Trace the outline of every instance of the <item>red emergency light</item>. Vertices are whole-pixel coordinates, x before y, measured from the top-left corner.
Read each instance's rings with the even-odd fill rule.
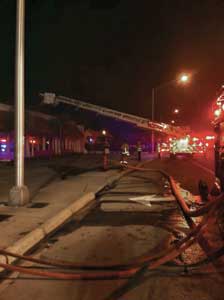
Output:
[[[215,139],[215,136],[206,136],[205,139],[207,140],[211,140]]]
[[[32,139],[30,141],[31,144],[36,144],[36,140]]]
[[[214,112],[215,117],[219,117],[221,114],[221,109],[216,109]]]
[[[194,141],[198,141],[200,139],[196,137],[193,137],[192,140]]]

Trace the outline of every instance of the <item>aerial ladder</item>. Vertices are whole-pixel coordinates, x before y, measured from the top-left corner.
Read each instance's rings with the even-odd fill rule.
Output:
[[[177,138],[181,138],[186,136],[190,131],[189,127],[180,127],[167,124],[159,122],[152,121],[149,119],[118,111],[89,103],[82,101],[78,99],[74,99],[62,96],[58,96],[53,93],[40,93],[43,99],[43,103],[46,104],[57,105],[61,103],[77,107],[81,109],[91,111],[101,115],[116,119],[130,123],[138,127],[143,129],[152,130],[158,132]]]

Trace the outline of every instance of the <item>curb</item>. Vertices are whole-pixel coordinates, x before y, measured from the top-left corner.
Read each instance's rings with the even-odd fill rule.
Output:
[[[64,223],[78,211],[89,203],[95,199],[95,194],[91,192],[84,195],[78,199],[77,199],[70,205],[66,208],[62,210],[54,216],[49,219],[43,224],[35,229],[25,236],[14,243],[13,245],[6,248],[6,251],[13,252],[17,253],[21,255],[25,254],[27,251],[31,249],[48,235],[51,233]],[[0,254],[0,262],[10,264],[17,260],[16,258],[12,257],[7,257],[7,258]],[[0,267],[0,272],[4,271]]]
[[[96,195],[107,186],[118,180],[122,177],[133,171],[131,170],[123,170],[120,174],[116,174],[105,183],[97,188],[95,192],[91,192],[84,195],[77,199],[71,204],[67,207],[58,212],[57,214],[46,221],[41,225],[17,241],[11,246],[7,247],[5,250],[9,252],[13,252],[18,254],[23,255],[31,249],[41,241],[48,235],[54,231],[58,228],[63,224],[77,212],[96,198]],[[0,255],[0,263],[6,263],[10,264],[14,263],[18,259],[10,256],[6,257],[4,255]],[[143,165],[146,162],[142,162],[136,165],[139,166]],[[4,269],[0,267],[0,273],[4,271]]]
[[[106,183],[100,186],[96,189],[95,194],[96,195],[102,191],[105,187],[112,184],[117,181],[122,177],[131,172],[133,171],[131,170],[125,170],[123,171],[119,174],[114,175],[112,178],[108,179]]]
[[[95,196],[101,192],[105,187],[112,184],[117,181],[124,176],[129,173],[133,172],[133,170],[129,169],[124,169],[124,170],[120,172],[120,173],[113,176],[112,178],[108,179],[106,183],[98,187],[95,192]],[[136,167],[140,167],[146,163],[146,162],[150,162],[148,161],[143,161],[139,163],[137,163]]]

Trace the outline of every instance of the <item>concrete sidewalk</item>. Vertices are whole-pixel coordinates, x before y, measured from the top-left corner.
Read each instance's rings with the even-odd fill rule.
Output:
[[[90,192],[94,193],[98,191],[99,187],[102,187],[107,184],[108,180],[118,173],[118,171],[112,170],[113,171],[101,172],[90,172],[75,177],[71,177],[63,181],[59,179],[56,180],[40,190],[37,195],[33,199],[32,204],[26,207],[19,207],[15,208],[1,205],[0,210],[0,219],[1,231],[0,248],[6,248],[11,245],[22,237],[36,228],[55,215],[60,211],[68,206],[77,199]]]
[[[60,172],[64,169],[69,166],[74,168],[74,170],[77,170],[75,175],[90,169],[96,169],[102,167],[102,155],[86,154],[87,155],[79,154],[74,154],[74,155],[63,157],[54,157],[50,159],[45,159],[25,160],[25,183],[28,187],[32,199],[41,188],[45,186],[50,182],[55,179],[60,178]],[[9,191],[12,187],[14,185],[15,169],[13,165],[8,165],[4,163],[0,163],[0,204],[7,204],[8,200]]]
[[[56,177],[57,177],[57,175],[55,171],[43,165],[41,166],[32,166],[34,165],[25,168],[25,182],[29,189],[31,197],[33,197],[41,187],[45,185]],[[9,196],[9,192],[12,187],[13,187],[14,183],[15,174],[13,166],[5,165],[1,165],[0,170],[0,204],[7,204]]]
[[[47,185],[54,180],[62,177],[61,174],[67,174],[67,177],[76,176],[87,171],[99,170],[102,169],[103,163],[103,154],[98,154],[91,153],[87,154],[74,154],[69,156],[61,157],[54,157],[50,159],[45,159],[25,160],[25,183],[28,187],[30,193],[31,199],[37,194],[39,190]],[[10,190],[14,184],[15,173],[15,169],[13,165],[9,165],[4,163],[0,163],[0,205],[7,205]],[[113,153],[110,155],[112,160],[116,160],[118,163],[120,158],[118,153]],[[142,159],[151,159],[151,156],[148,154],[144,154]],[[136,162],[135,157],[131,157],[130,163]]]

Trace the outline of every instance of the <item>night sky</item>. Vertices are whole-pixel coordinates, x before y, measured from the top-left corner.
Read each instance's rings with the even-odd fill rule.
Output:
[[[190,124],[195,128],[209,128],[209,121],[208,117],[211,103],[215,96],[217,90],[224,81],[224,0],[167,0],[161,1],[137,0],[27,0],[26,15],[26,106],[36,108],[39,102],[38,93],[46,91],[53,92],[67,96],[80,97],[84,99],[88,98],[90,102],[127,112],[147,117],[151,115],[151,89],[174,79],[181,72],[187,71],[193,74],[191,83],[184,87],[172,84],[158,90],[157,95],[156,118],[168,123],[173,117],[171,111],[175,107],[182,109],[177,121],[180,124]],[[2,102],[13,103],[14,83],[14,52],[15,30],[15,0],[0,0],[0,98]]]

